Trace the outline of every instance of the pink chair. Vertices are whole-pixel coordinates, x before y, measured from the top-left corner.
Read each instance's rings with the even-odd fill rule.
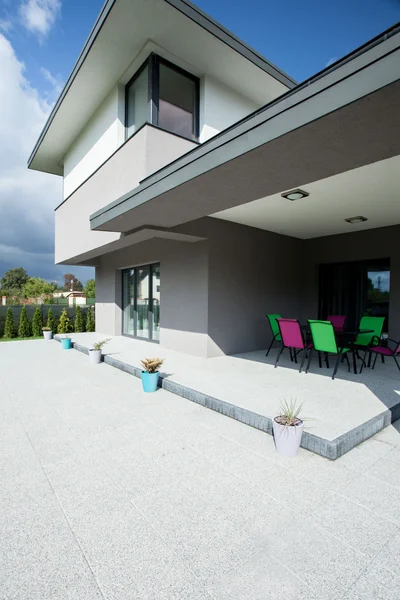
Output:
[[[400,342],[387,338],[387,346],[377,345],[379,346],[372,346],[368,348],[364,356],[364,359],[362,363],[360,372],[360,374],[362,370],[364,365],[367,352],[369,352],[370,358],[368,362],[368,366],[370,366],[371,357],[374,352],[375,356],[373,363],[372,368],[374,370],[378,355],[380,355],[382,359],[382,362],[384,362],[384,357],[393,357],[397,367],[400,372],[400,366],[397,358],[400,354]]]
[[[301,372],[306,358],[308,354],[308,350],[312,348],[312,344],[307,344],[304,340],[299,321],[295,319],[282,319],[277,319],[277,321],[281,336],[282,346],[276,358],[275,368],[277,367],[282,353],[285,348],[293,351],[295,361],[297,364],[297,354],[302,351],[304,351],[303,358],[300,367],[299,372]]]
[[[345,316],[335,315],[331,315],[327,317],[327,321],[331,322],[333,326],[335,331],[337,331],[342,332],[344,329],[344,325],[347,317]]]

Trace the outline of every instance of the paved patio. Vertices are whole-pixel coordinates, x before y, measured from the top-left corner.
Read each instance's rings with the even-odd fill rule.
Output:
[[[208,359],[204,359],[166,349],[150,343],[116,335],[104,348],[107,363],[139,372],[141,357],[157,355],[166,358],[163,367],[165,378],[163,385],[166,389],[265,431],[270,432],[273,418],[277,413],[283,399],[294,398],[304,405],[303,415],[307,420],[302,442],[303,447],[334,460],[400,417],[400,375],[393,360],[389,358],[385,364],[378,363],[374,371],[365,368],[361,374],[348,373],[346,364],[341,365],[336,379],[332,381],[333,364],[329,369],[318,367],[318,361],[314,360],[309,374],[298,374],[299,365],[291,363],[288,356],[284,354],[278,369],[274,368],[276,349],[266,359],[264,351]],[[102,334],[73,334],[72,339],[79,348],[87,351],[94,341],[107,337]]]
[[[57,342],[30,341],[0,344],[0,434],[1,438],[0,535],[0,596],[6,600],[228,600],[399,600],[400,576],[398,571],[400,488],[400,433],[393,425],[334,462],[301,449],[298,459],[278,459],[270,436],[163,390],[151,395],[142,394],[139,380],[105,364],[93,367],[82,353],[63,351]]]

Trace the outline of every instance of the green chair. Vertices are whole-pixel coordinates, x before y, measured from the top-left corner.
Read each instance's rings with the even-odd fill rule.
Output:
[[[325,356],[327,367],[329,367],[328,354],[333,354],[337,355],[336,363],[333,372],[332,379],[334,379],[341,359],[345,358],[347,362],[349,372],[350,370],[350,363],[347,354],[350,348],[341,348],[337,346],[334,328],[330,321],[308,320],[310,328],[313,343],[309,355],[306,369],[306,373],[308,373],[311,362],[312,355],[314,350],[318,353],[320,359],[322,352]]]
[[[363,316],[360,321],[359,330],[370,330],[370,333],[359,333],[354,343],[356,347],[357,346],[365,347],[376,346],[380,344],[385,318],[383,317]]]
[[[365,364],[366,355],[369,348],[381,345],[381,339],[385,318],[385,317],[362,316],[358,330],[370,330],[370,333],[359,333],[354,343],[355,350],[365,350],[364,360],[359,357],[362,361]],[[370,367],[372,354],[370,352],[369,356],[368,367]],[[382,355],[382,359],[384,362],[384,358]]]
[[[268,319],[271,328],[272,336],[273,336],[267,352],[266,355],[267,357],[275,341],[280,342],[282,341],[277,320],[277,319],[281,318],[281,314],[267,314],[266,316]]]

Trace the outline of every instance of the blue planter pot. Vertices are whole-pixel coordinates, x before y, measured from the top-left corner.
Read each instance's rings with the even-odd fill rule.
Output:
[[[65,350],[68,350],[72,348],[72,343],[71,339],[67,338],[68,339],[61,339],[62,348]]]
[[[142,371],[141,376],[142,381],[143,391],[148,393],[156,391],[158,386],[159,373],[158,372],[154,373],[149,373],[146,371]]]

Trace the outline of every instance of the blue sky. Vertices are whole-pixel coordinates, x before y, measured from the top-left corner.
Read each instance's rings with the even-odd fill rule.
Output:
[[[39,275],[49,279],[62,279],[62,274],[72,267],[54,267],[53,245],[54,241],[53,208],[60,202],[61,186],[59,178],[26,171],[26,160],[49,112],[72,68],[103,4],[103,0],[0,0],[0,118],[4,120],[0,129],[0,277],[7,268],[24,266],[31,275]],[[348,53],[400,20],[400,0],[337,0],[333,3],[322,0],[205,0],[198,0],[197,5],[298,81],[302,81]],[[72,269],[84,280],[93,275],[92,269]]]
[[[324,68],[329,61],[337,60],[400,20],[400,0],[337,0],[333,3],[323,0],[274,0],[197,0],[197,5],[274,63],[300,82]],[[36,35],[17,28],[8,34],[18,56],[23,59],[28,69],[31,82],[40,88],[49,89],[48,81],[44,80],[42,71],[43,67],[61,81],[65,80],[70,72],[103,4],[103,0],[63,0],[60,13],[47,37],[40,44]],[[0,20],[15,15],[17,0],[3,0],[3,6],[0,12]]]

